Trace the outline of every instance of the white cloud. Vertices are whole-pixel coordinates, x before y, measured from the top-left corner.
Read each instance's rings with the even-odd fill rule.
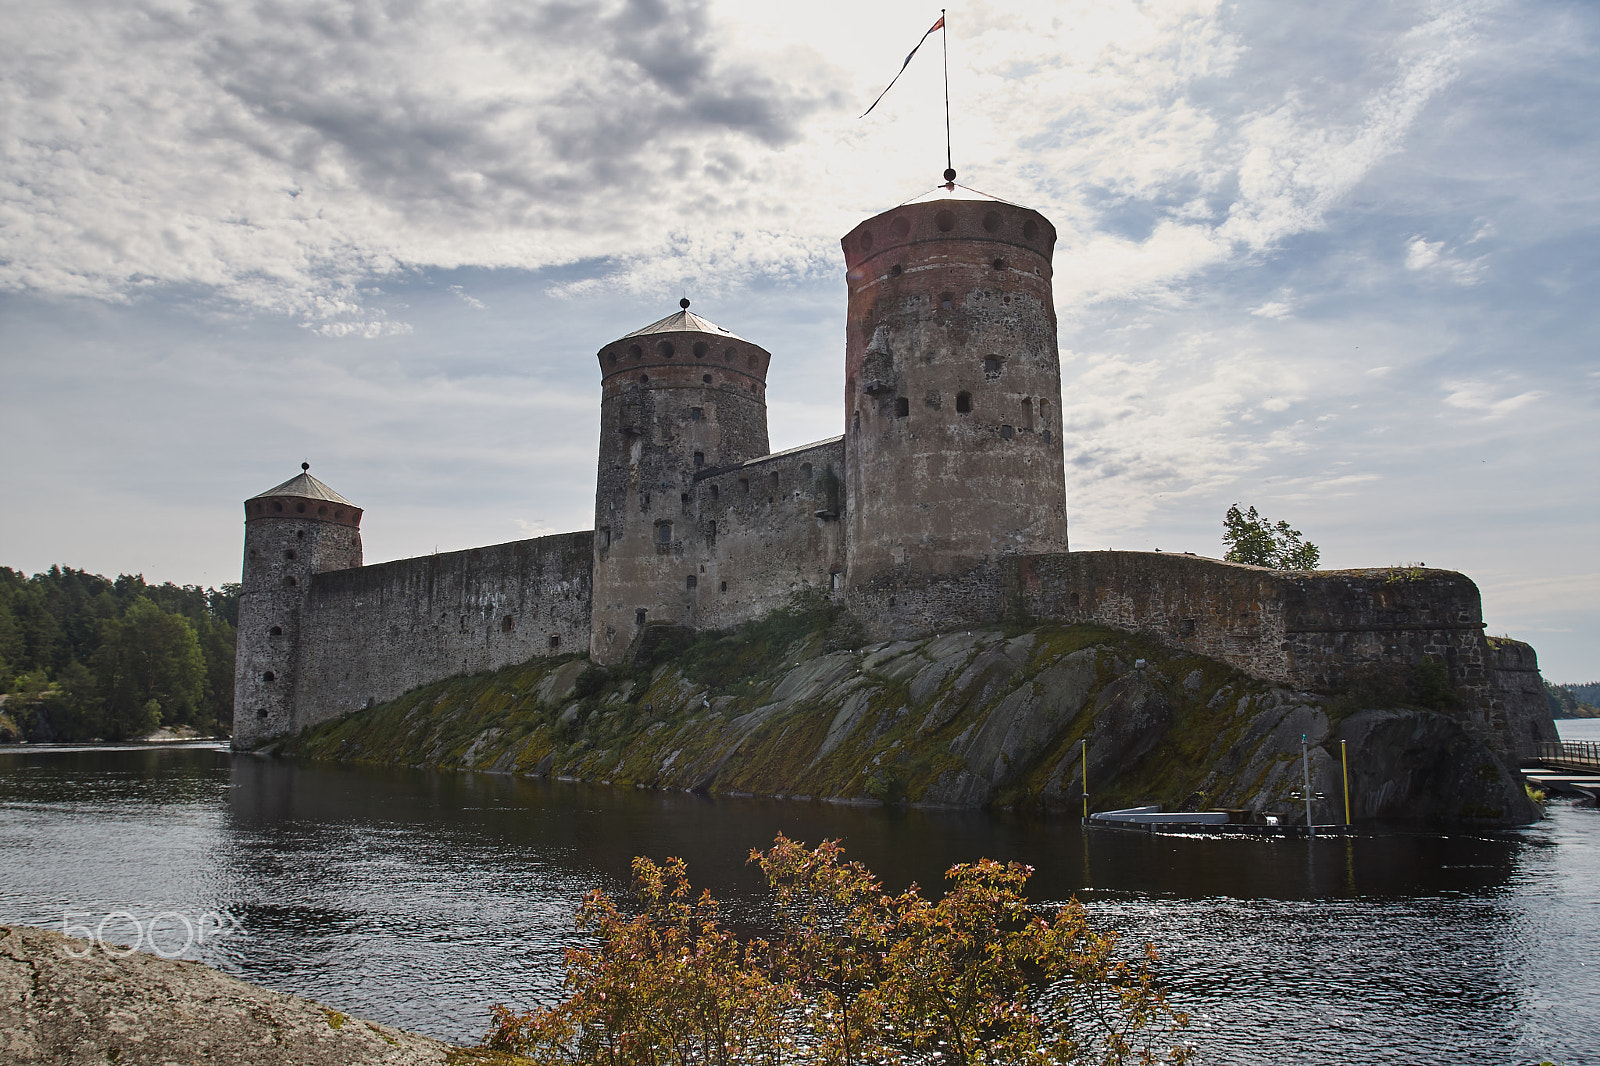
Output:
[[[1487,419],[1500,419],[1543,398],[1547,394],[1539,390],[1529,390],[1504,396],[1502,388],[1485,382],[1472,380],[1446,382],[1443,386],[1445,403],[1454,408],[1480,414]]]

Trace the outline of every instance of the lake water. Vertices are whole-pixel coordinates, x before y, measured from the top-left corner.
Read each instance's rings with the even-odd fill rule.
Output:
[[[481,1036],[493,1001],[525,1006],[555,998],[575,904],[588,887],[622,887],[632,855],[681,856],[741,923],[762,923],[760,880],[742,859],[781,831],[807,842],[838,836],[896,890],[912,880],[936,885],[947,865],[984,856],[1033,863],[1035,899],[1083,898],[1101,922],[1160,945],[1175,1002],[1195,1017],[1190,1036],[1207,1063],[1600,1063],[1600,812],[1558,800],[1539,826],[1498,835],[1406,835],[1322,842],[1171,839],[1084,830],[1075,822],[999,815],[888,811],[600,788],[488,775],[359,768],[267,760],[200,746],[0,751],[0,921],[100,929],[107,940],[196,957],[253,982],[314,998],[331,1007],[463,1043]],[[1562,724],[1569,739],[1600,739],[1600,723]],[[197,923],[206,939],[185,945]]]

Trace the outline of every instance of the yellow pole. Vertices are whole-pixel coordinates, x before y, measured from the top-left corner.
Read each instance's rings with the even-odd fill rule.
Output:
[[[1341,740],[1341,758],[1343,770],[1345,820],[1346,827],[1351,824],[1348,772],[1347,744],[1346,740]]]
[[[1081,745],[1080,768],[1081,768],[1082,788],[1083,820],[1086,824],[1089,816],[1088,807],[1089,792],[1087,785],[1087,739],[1080,741]]]

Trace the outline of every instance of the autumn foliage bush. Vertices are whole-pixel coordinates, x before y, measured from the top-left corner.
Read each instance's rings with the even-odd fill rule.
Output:
[[[772,940],[741,940],[724,925],[710,892],[693,895],[683,861],[634,859],[635,897],[627,910],[598,889],[586,895],[576,918],[594,946],[568,949],[567,999],[556,1006],[519,1014],[499,1005],[484,1047],[545,1063],[644,1066],[825,1064],[1182,1063],[1191,1053],[1177,1038],[1188,1017],[1172,1009],[1153,976],[1154,948],[1128,956],[1115,933],[1094,930],[1076,900],[1047,915],[1030,906],[1023,894],[1031,867],[986,860],[949,869],[949,890],[937,902],[923,897],[916,885],[892,897],[862,864],[845,860],[837,840],[810,849],[779,834],[771,849],[750,853],[769,881],[776,933]]]

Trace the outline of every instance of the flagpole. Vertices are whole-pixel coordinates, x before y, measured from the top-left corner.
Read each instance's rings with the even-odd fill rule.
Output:
[[[953,164],[951,141],[948,64],[948,29],[946,19],[946,9],[941,9],[941,39],[943,48],[946,132],[947,136],[947,168],[944,175],[947,183],[953,183],[956,175]]]

